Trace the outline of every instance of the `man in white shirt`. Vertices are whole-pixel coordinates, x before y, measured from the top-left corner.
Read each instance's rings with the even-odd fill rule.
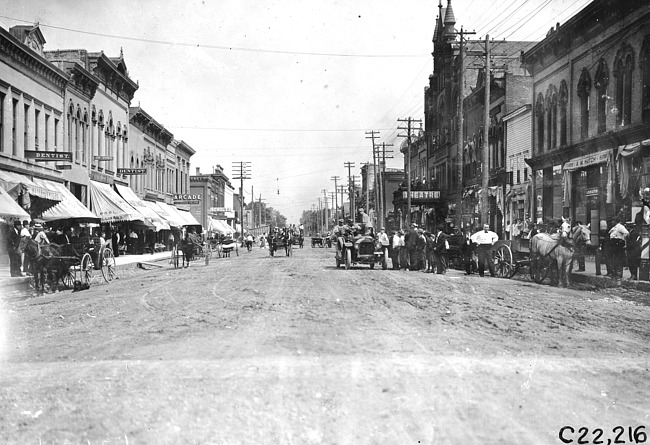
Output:
[[[471,238],[472,242],[478,245],[477,249],[478,257],[478,263],[479,275],[483,278],[485,270],[485,264],[487,263],[490,272],[490,276],[494,277],[495,275],[494,264],[492,256],[492,247],[498,239],[498,235],[494,232],[490,231],[490,227],[489,224],[484,224],[483,230],[475,233]]]
[[[609,231],[609,255],[611,258],[611,263],[613,266],[612,271],[608,270],[607,275],[615,278],[622,279],[623,272],[623,268],[626,262],[625,241],[629,233],[629,232],[622,223],[621,217],[616,217],[614,222],[616,223]]]

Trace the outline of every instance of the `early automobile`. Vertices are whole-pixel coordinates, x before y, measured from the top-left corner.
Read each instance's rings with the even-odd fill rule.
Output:
[[[388,266],[388,247],[383,245],[374,235],[374,231],[370,230],[363,235],[356,235],[351,231],[346,232],[344,235],[337,238],[335,258],[337,268],[343,263],[347,270],[353,265],[358,264],[368,264],[371,269],[377,264],[381,264],[382,269],[386,270]]]

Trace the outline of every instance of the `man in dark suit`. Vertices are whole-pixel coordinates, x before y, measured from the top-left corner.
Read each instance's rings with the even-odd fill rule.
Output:
[[[435,236],[434,247],[433,249],[436,273],[441,274],[445,274],[447,269],[446,264],[446,253],[447,237],[443,230],[443,226],[438,226],[437,232]]]
[[[7,242],[7,250],[10,262],[10,275],[13,277],[18,277],[22,276],[21,267],[21,256],[18,250],[21,239],[20,233],[22,228],[20,220],[15,220],[13,227],[9,232]]]

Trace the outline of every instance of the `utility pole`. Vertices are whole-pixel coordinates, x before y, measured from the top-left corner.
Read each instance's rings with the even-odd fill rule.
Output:
[[[348,194],[350,202],[350,213],[353,224],[355,221],[355,208],[354,198],[352,194],[351,175],[351,168],[355,167],[355,162],[345,162],[344,165],[348,170]]]
[[[241,162],[233,162],[232,165],[233,176],[232,180],[240,179],[240,216],[241,230],[240,235],[243,235],[244,226],[243,225],[244,221],[243,216],[243,204],[244,200],[243,195],[243,179],[251,179],[250,174],[251,163],[249,162],[239,161]]]
[[[254,187],[255,186],[251,185],[251,223],[252,228],[255,228],[255,224],[256,220],[255,215],[255,202]]]
[[[407,137],[407,203],[408,208],[406,214],[407,212],[407,226],[410,227],[411,223],[411,201],[412,203],[411,194],[411,137],[412,123],[421,122],[421,120],[416,120],[409,117],[406,119],[398,119],[398,122],[407,122],[407,127],[398,127],[398,129],[404,130],[408,131],[406,135],[398,135],[398,137]]]
[[[377,184],[377,159],[376,152],[377,148],[375,144],[375,137],[379,135],[379,131],[371,131],[366,133],[366,139],[371,139],[372,143],[373,157],[373,184],[375,199],[375,214],[379,215],[379,194]],[[379,228],[381,228],[380,224],[378,224]],[[369,212],[369,208],[366,210]]]
[[[262,207],[262,198],[260,193],[259,198],[259,225],[260,227],[263,225],[262,222],[262,214],[264,213]],[[265,221],[265,215],[264,217],[264,223]]]
[[[385,184],[386,162],[387,157],[385,153],[392,153],[392,150],[386,150],[387,145],[392,148],[393,144],[382,143],[382,170],[380,180],[379,182],[380,186],[380,195],[381,197],[380,202],[380,206],[381,214],[380,219],[381,223],[380,228],[385,228],[384,220],[386,213],[386,207],[385,198],[386,200],[385,191]],[[393,158],[393,156],[389,154],[388,159]]]
[[[341,193],[341,219],[345,220],[344,201],[344,197],[345,187],[346,186],[342,185],[338,187],[338,191]]]
[[[338,190],[337,181],[340,180],[340,176],[334,176],[330,178],[330,179],[334,181],[335,184],[334,195],[336,199],[335,204],[335,226],[338,220],[338,194],[337,196]]]
[[[491,78],[489,37],[486,33],[485,44],[485,88],[484,111],[483,145],[482,150],[482,191],[481,224],[488,224],[488,197],[489,171],[489,138],[490,110],[490,90]],[[496,226],[492,229],[496,230]]]
[[[459,154],[459,167],[458,178],[459,182],[458,189],[458,199],[456,213],[459,223],[458,227],[463,228],[463,210],[462,205],[464,182],[464,106],[464,66],[465,36],[471,34],[475,34],[475,32],[465,32],[461,26],[460,35],[459,58],[459,65],[456,70],[458,77],[459,94],[457,108],[458,106],[458,126],[457,147]]]
[[[370,206],[369,205],[369,167],[370,163],[368,162],[363,162],[365,163],[361,163],[361,165],[366,167],[366,209],[369,213]]]
[[[335,198],[337,201],[337,194],[335,190],[334,192],[330,192],[330,202],[333,203],[335,202]],[[336,226],[337,224],[337,219],[336,214],[337,216],[337,211],[336,206],[334,210],[334,215],[333,226]]]
[[[324,218],[325,226],[325,231],[327,231],[329,227],[329,215],[327,199],[327,190],[323,189],[322,191],[324,196],[324,200],[325,214]]]

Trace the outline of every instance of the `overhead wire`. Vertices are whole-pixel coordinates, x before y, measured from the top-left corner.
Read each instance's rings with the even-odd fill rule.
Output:
[[[429,54],[357,54],[335,53],[315,52],[280,50],[276,50],[260,48],[250,48],[227,45],[219,45],[191,42],[177,42],[155,39],[149,39],[130,36],[117,35],[77,29],[43,23],[39,22],[39,26],[65,31],[116,39],[154,44],[158,44],[174,46],[235,51],[261,53],[314,56],[338,57],[381,58],[419,58],[427,56]],[[33,24],[34,22],[2,15],[0,17],[18,22]]]

